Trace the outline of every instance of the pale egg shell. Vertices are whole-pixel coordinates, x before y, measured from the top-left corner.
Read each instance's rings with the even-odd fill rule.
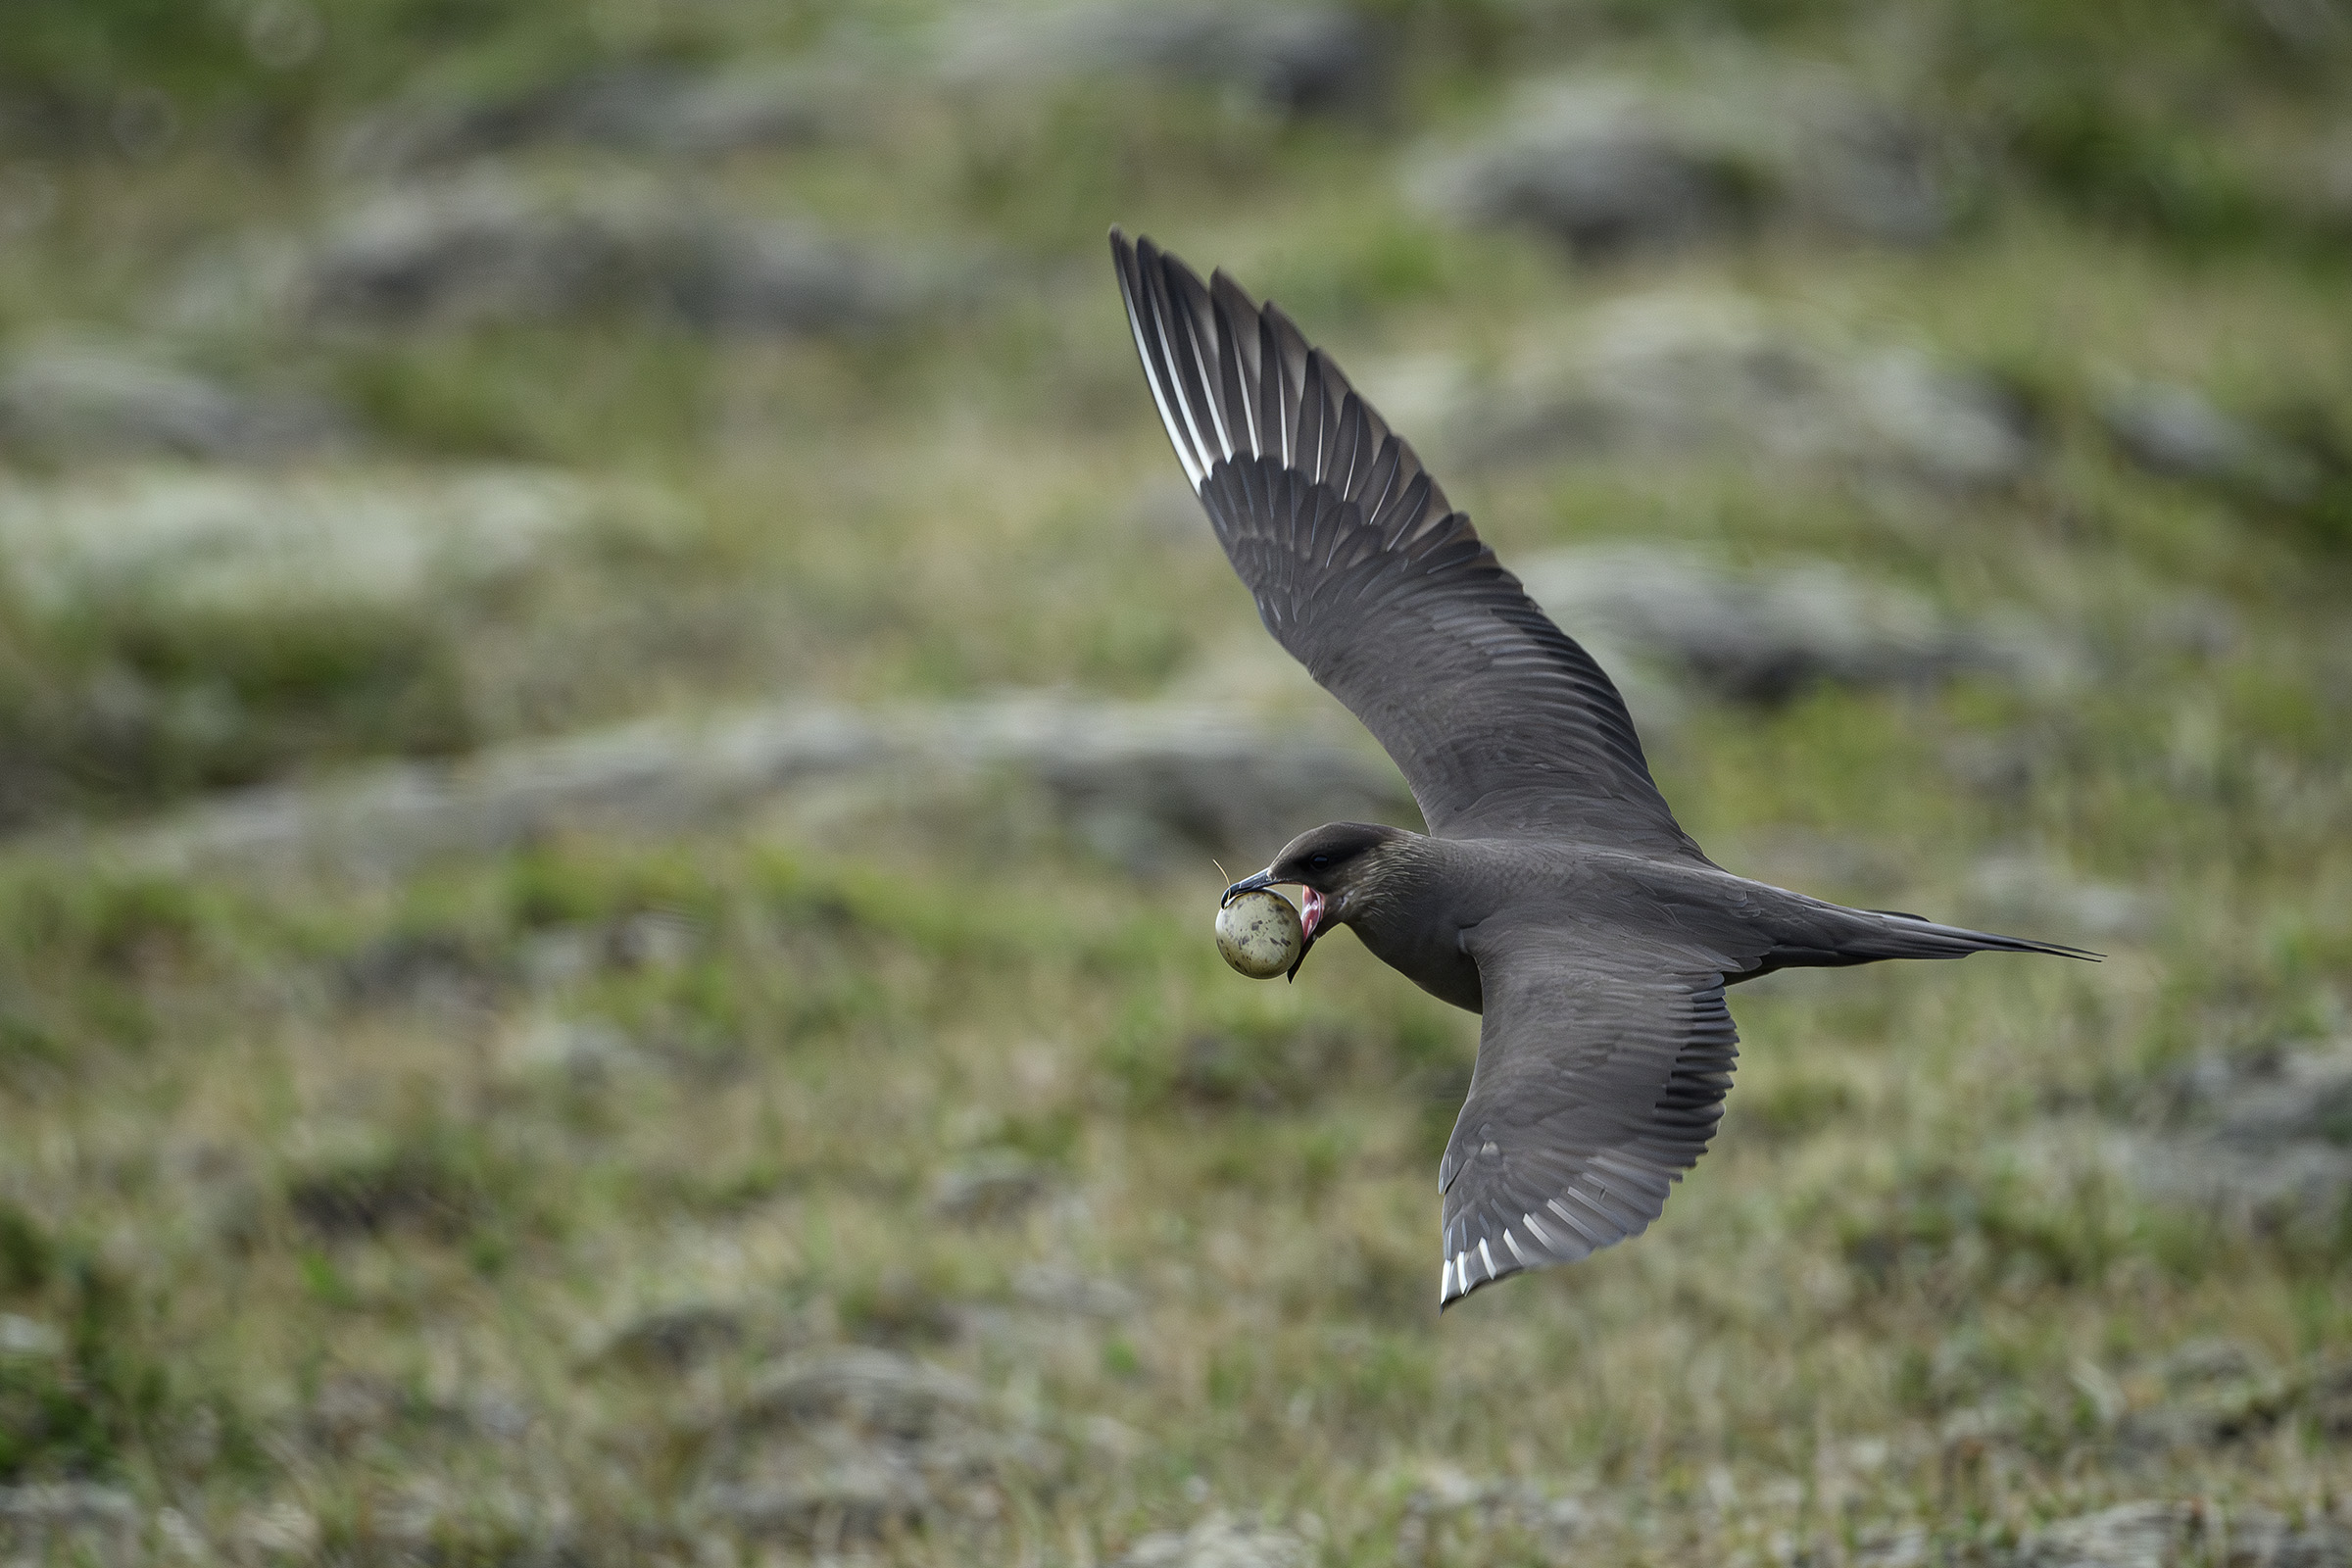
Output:
[[[1303,925],[1297,909],[1285,897],[1263,888],[1238,895],[1218,911],[1215,928],[1218,951],[1230,967],[1250,978],[1268,979],[1287,973],[1302,954],[1305,944]]]

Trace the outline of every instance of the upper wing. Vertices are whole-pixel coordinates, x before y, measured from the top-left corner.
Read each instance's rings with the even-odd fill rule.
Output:
[[[1186,471],[1272,635],[1365,723],[1400,768],[1433,833],[1457,838],[1532,829],[1681,858],[1702,858],[1658,794],[1622,697],[1589,654],[1548,620],[1422,468],[1418,459],[1277,308],[1256,306],[1222,270],[1206,285],[1179,260],[1114,229],[1110,237],[1129,318],[1155,402]]]
[[[1629,941],[1621,931],[1561,927],[1471,932],[1484,994],[1481,1042],[1470,1091],[1441,1165],[1445,1253],[1440,1305],[1519,1270],[1578,1259],[1642,1231],[1660,1213],[1672,1184],[1700,1157],[1716,1127],[1737,1055],[1737,1036],[1723,997],[1724,974],[1747,963],[1698,945]]]

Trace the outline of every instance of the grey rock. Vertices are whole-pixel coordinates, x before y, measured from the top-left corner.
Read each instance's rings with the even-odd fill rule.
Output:
[[[2313,151],[2308,172],[2307,203],[2318,221],[2341,227],[2352,226],[2352,124],[2342,124]]]
[[[2100,404],[2100,413],[2111,436],[2128,457],[2153,472],[2215,478],[2230,472],[2245,460],[2253,441],[2249,433],[2194,390],[2174,385],[2138,384],[2118,391]]]
[[[783,1479],[713,1483],[700,1496],[696,1510],[706,1519],[754,1537],[775,1537],[826,1545],[882,1536],[893,1527],[912,1522],[930,1508],[933,1496],[918,1467],[878,1451],[842,1457]]]
[[[2143,613],[2139,630],[2150,647],[2163,652],[2186,655],[2204,662],[2223,660],[2245,645],[2244,621],[2238,612],[2216,594],[2190,590],[2152,607]]]
[[[2325,1519],[2298,1528],[2279,1515],[2258,1508],[2225,1510],[2197,1502],[2139,1501],[2054,1523],[2030,1536],[2011,1559],[2016,1568],[2188,1568],[2191,1564],[2228,1568],[2337,1568],[2352,1560],[2352,1534]]]
[[[945,790],[1008,775],[1035,788],[1059,818],[1083,827],[1091,811],[1137,824],[1152,845],[1264,848],[1265,823],[1411,808],[1392,768],[1363,750],[1291,726],[1275,729],[1216,709],[1018,696],[964,704],[876,711],[796,706],[710,721],[659,719],[552,742],[516,743],[455,765],[399,764],[367,771],[337,786],[264,786],[206,803],[117,841],[113,849],[137,862],[267,873],[306,864],[379,872],[449,855],[488,853],[568,827],[603,832],[663,833],[687,830],[798,790],[851,783],[900,790],[915,779]]]
[[[291,233],[257,231],[226,236],[199,246],[149,307],[147,319],[159,333],[197,340],[227,341],[266,339],[280,336],[286,323],[301,318],[311,246]]]
[[[1872,1533],[1858,1541],[1851,1559],[1857,1568],[1927,1568],[1932,1561],[1933,1542],[1925,1528],[1914,1527],[1897,1531]]]
[[[1432,1523],[1450,1518],[1472,1519],[1485,1529],[1507,1528],[1541,1537],[1552,1560],[1565,1560],[1573,1554],[1575,1542],[1590,1531],[1594,1522],[1592,1510],[1582,1498],[1552,1495],[1536,1483],[1499,1477],[1475,1475],[1453,1466],[1440,1464],[1424,1468],[1405,1499],[1404,1532],[1424,1535]]]
[[[1047,1264],[1027,1264],[1015,1270],[1011,1283],[1015,1299],[1034,1310],[1108,1320],[1132,1317],[1143,1305],[1134,1291],[1114,1280],[1088,1276],[1073,1270]]]
[[[2176,1539],[2185,1521],[2180,1504],[2141,1501],[2048,1525],[2030,1540],[2017,1554],[2018,1568],[2166,1568],[2176,1554]]]
[[[2297,49],[2323,49],[2332,46],[2341,38],[2345,24],[2343,16],[2329,0],[2255,0],[2249,8],[2252,18],[2271,33],[2277,42]]]
[[[1686,245],[1784,217],[1831,231],[1885,242],[1919,244],[1937,238],[1946,220],[1934,138],[1896,110],[1828,71],[1743,60],[1676,85],[1585,74],[1542,84],[1523,92],[1494,133],[1464,150],[1423,155],[1411,180],[1423,202],[1467,221],[1533,225],[1588,256]]]
[[[451,590],[511,578],[559,545],[631,513],[646,518],[659,509],[650,497],[631,502],[546,470],[483,468],[452,473],[347,470],[275,474],[221,470],[135,469],[108,476],[49,483],[0,481],[0,563],[27,600],[43,612],[131,608],[145,614],[251,613],[327,606],[413,607]]]
[[[48,1323],[12,1313],[0,1313],[0,1358],[45,1359],[61,1354],[65,1348],[65,1335]]]
[[[617,1325],[590,1348],[585,1358],[588,1362],[681,1371],[742,1345],[749,1336],[745,1314],[737,1308],[710,1302],[688,1302],[656,1310]]]
[[[434,1400],[416,1388],[377,1376],[340,1371],[325,1378],[301,1415],[300,1432],[310,1446],[346,1455],[370,1439],[407,1427],[476,1435],[511,1445],[528,1433],[536,1419],[530,1407],[513,1395],[488,1387],[473,1387],[455,1401]]]
[[[2152,1196],[2206,1208],[2224,1222],[2245,1230],[2334,1221],[2352,1199],[2352,1040],[2328,1045],[2268,1051],[2248,1055],[2208,1054],[2187,1065],[2165,1085],[2166,1129],[2143,1140],[2132,1164],[2136,1179]]]
[[[285,1172],[284,1199],[288,1211],[307,1231],[323,1240],[342,1240],[413,1229],[446,1239],[465,1234],[478,1214],[480,1195],[468,1173],[456,1169],[442,1153],[430,1148],[353,1139],[348,1145],[327,1150]]]
[[[136,351],[96,343],[60,342],[30,348],[14,355],[0,370],[0,447],[56,459],[172,456],[225,461],[277,459],[338,448],[348,443],[348,423],[329,404],[313,398],[247,396]]]
[[[1978,862],[1969,876],[1968,891],[1971,905],[1991,924],[2041,922],[2070,933],[2072,941],[2138,937],[2150,931],[2159,910],[2144,893],[2110,883],[2080,879],[2043,858],[2027,852],[1990,856]]]
[[[1053,1187],[1052,1173],[1036,1163],[1006,1152],[979,1155],[941,1174],[932,1192],[931,1210],[938,1217],[963,1223],[997,1223],[1015,1219],[1049,1196]]]
[[[2274,1389],[2251,1384],[2205,1389],[2126,1414],[2116,1427],[2117,1440],[2128,1448],[2155,1451],[2208,1448],[2272,1429],[2282,1408]]]
[[[924,296],[922,283],[899,259],[836,241],[807,224],[724,215],[667,193],[639,189],[558,196],[495,174],[479,173],[457,179],[397,187],[361,206],[330,227],[307,259],[295,291],[309,319],[318,324],[364,327],[461,327],[488,322],[551,320],[598,311],[634,310],[673,316],[710,331],[814,331],[867,328],[906,314]]]
[[[885,1349],[830,1348],[794,1355],[758,1380],[712,1423],[713,1438],[698,1507],[707,1518],[745,1533],[813,1542],[822,1550],[839,1542],[882,1534],[915,1518],[1001,1514],[1004,1488],[1015,1474],[1040,1477],[1058,1470],[1059,1453],[997,1410],[974,1383],[943,1369]]]
[[[1279,111],[1308,111],[1370,106],[1387,84],[1385,50],[1367,18],[1356,9],[1327,5],[1244,5],[1225,0],[1174,0],[1150,6],[1081,4],[1026,13],[1004,9],[966,14],[950,24],[941,40],[946,79],[960,85],[1021,85],[1117,72],[1156,74],[1230,88]]]
[[[1314,1558],[1310,1546],[1300,1536],[1278,1528],[1237,1522],[1219,1513],[1202,1520],[1187,1531],[1154,1533],[1141,1538],[1113,1564],[1113,1568],[1303,1568]]]
[[[284,1558],[307,1561],[317,1553],[324,1531],[315,1514],[295,1502],[280,1500],[238,1516],[227,1532],[232,1546],[241,1555],[270,1560]]]
[[[311,1446],[337,1454],[349,1453],[359,1443],[426,1412],[410,1391],[382,1378],[339,1372],[324,1379],[302,1415],[303,1436]]]
[[[408,1560],[492,1561],[517,1568],[555,1568],[580,1560],[576,1508],[564,1494],[527,1491],[501,1477],[476,1475],[454,1481],[422,1476],[398,1485],[356,1532],[361,1555]]]
[[[0,1547],[14,1559],[44,1560],[50,1553],[108,1564],[135,1562],[143,1516],[134,1498],[122,1490],[92,1483],[53,1483],[0,1487]]]
[[[1660,293],[1613,305],[1567,352],[1523,354],[1489,385],[1453,387],[1431,397],[1444,402],[1438,427],[1450,452],[1472,466],[1542,459],[1724,453],[1781,464],[1830,466],[1954,490],[1984,489],[2016,482],[2034,462],[2034,441],[2019,411],[1995,386],[1913,351],[1843,344],[1788,330],[1738,298]]]
[[[536,993],[562,992],[595,975],[602,966],[606,950],[602,932],[593,927],[564,926],[530,934],[519,946],[516,964],[525,985]]]
[[[675,911],[646,910],[601,925],[558,927],[534,933],[520,946],[516,966],[524,983],[536,992],[561,992],[601,972],[641,970],[670,971],[684,966],[704,948],[708,934],[698,921]]]
[[[522,1443],[540,1422],[531,1406],[513,1395],[493,1389],[479,1389],[470,1394],[452,1413],[466,1430],[502,1445],[512,1446]]]
[[[597,72],[523,93],[489,100],[432,99],[393,102],[361,117],[343,136],[336,161],[341,172],[364,176],[401,175],[540,144],[594,146],[628,153],[712,158],[749,149],[798,146],[824,138],[835,124],[851,84],[827,74],[806,69],[736,70],[710,75],[644,66]]]
[[[893,257],[846,244],[803,222],[736,220],[710,223],[691,248],[691,258],[681,263],[666,291],[683,319],[706,331],[819,333],[868,328],[910,313],[926,296],[927,284]]]
[[[503,978],[499,965],[463,937],[447,931],[397,932],[370,941],[339,960],[334,967],[335,988],[346,1002],[357,1006],[401,1006],[454,1013],[485,1009],[493,1004]]]
[[[684,265],[692,246],[667,207],[647,202],[555,203],[501,178],[477,177],[444,184],[419,184],[386,192],[335,221],[309,260],[302,289],[310,318],[320,323],[372,325],[471,324],[484,321],[552,318],[601,306],[659,304],[661,278]]]
[[[671,910],[655,909],[639,911],[612,924],[604,933],[606,961],[612,967],[625,970],[644,969],[667,972],[684,966],[704,945],[709,935],[700,921]]]
[[[2155,474],[2241,486],[2277,503],[2290,506],[2310,500],[2321,478],[2310,460],[2222,413],[2201,392],[2182,386],[2141,381],[2118,387],[2099,403],[2098,416],[2115,445],[2135,465]]]
[[[1637,247],[1663,248],[1686,244],[1734,227],[1748,218],[1752,193],[1740,157],[1698,143],[1656,115],[1638,88],[1616,81],[1557,85],[1492,140],[1464,152],[1426,160],[1413,180],[1424,201],[1471,222],[1522,222],[1548,232],[1583,254],[1603,254]]]
[[[2291,1411],[2308,1404],[2325,1417],[2332,1375],[2325,1369],[2306,1376],[2280,1376],[2259,1353],[2241,1343],[2225,1339],[2197,1339],[2178,1347],[2149,1367],[2163,1391],[2158,1401],[2129,1412],[2118,1425],[2118,1436],[2128,1446],[2155,1450],[2209,1447],[2267,1432]]]
[[[2177,1103],[2189,1119],[2211,1124],[2220,1135],[2253,1148],[2287,1141],[2314,1141],[2352,1149],[2352,1040],[2329,1045],[2269,1051],[2246,1056],[2210,1055],[2199,1059],[2175,1081]]]
[[[726,1423],[737,1429],[838,1422],[903,1439],[933,1437],[945,1424],[982,1417],[988,1402],[978,1386],[956,1374],[891,1350],[858,1348],[809,1351],[791,1358],[758,1378],[731,1409]]]
[[[2014,636],[1941,615],[1917,597],[1885,584],[1873,584],[1826,562],[1745,576],[1720,571],[1690,554],[1652,546],[1548,552],[1526,560],[1520,573],[1532,596],[1563,626],[1597,646],[1658,661],[1722,697],[1748,702],[1776,702],[1820,683],[1867,686],[1933,684],[1966,672],[2018,677],[2035,668],[2036,652]]]
[[[2263,1375],[2267,1369],[2261,1354],[2241,1342],[2224,1338],[2199,1338],[2182,1343],[2161,1357],[2152,1369],[2169,1389],[2181,1389],[2250,1379]]]

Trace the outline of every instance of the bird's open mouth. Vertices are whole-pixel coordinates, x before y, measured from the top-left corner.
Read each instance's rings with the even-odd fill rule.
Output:
[[[1314,888],[1302,886],[1302,893],[1300,916],[1303,938],[1298,955],[1286,974],[1286,980],[1295,982],[1297,975],[1316,942],[1323,920],[1325,909],[1323,898]]]

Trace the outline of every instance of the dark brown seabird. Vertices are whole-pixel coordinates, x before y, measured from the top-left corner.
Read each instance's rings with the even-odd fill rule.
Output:
[[[1523,1269],[1575,1260],[1643,1230],[1713,1136],[1738,1052],[1724,988],[1778,969],[2007,952],[2096,957],[2071,948],[1956,928],[1905,913],[1844,907],[1739,877],[1716,867],[1678,824],[1652,779],[1625,704],[1599,664],[1537,607],[1385,422],[1277,307],[1256,304],[1221,270],[1206,284],[1182,261],[1113,227],[1110,238],[1121,290],[1151,390],[1185,471],[1270,633],[1366,725],[1400,768],[1430,832],[1342,821],[1310,830],[1224,896],[1282,883],[1302,886],[1307,948],[1331,925],[1348,924],[1374,955],[1440,999],[1484,1015],[1472,1084],[1439,1169],[1444,1237],[1440,1306]]]

